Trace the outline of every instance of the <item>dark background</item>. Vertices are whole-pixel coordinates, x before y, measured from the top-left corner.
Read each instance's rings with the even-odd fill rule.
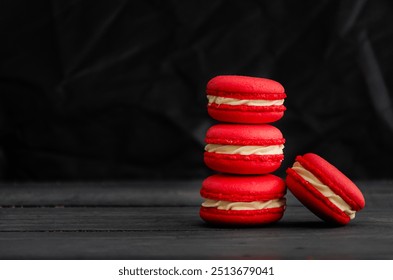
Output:
[[[313,152],[320,154],[353,179],[384,179],[393,177],[393,115],[392,111],[393,69],[393,1],[371,1],[131,1],[127,0],[107,1],[67,0],[49,1],[8,0],[0,2],[0,176],[3,181],[170,179],[202,178],[211,173],[203,164],[204,133],[215,122],[207,116],[205,86],[209,79],[220,74],[236,74],[271,78],[283,83],[288,96],[285,103],[287,110],[283,119],[274,124],[281,129],[286,139],[285,160],[277,174],[282,175],[298,153]]]

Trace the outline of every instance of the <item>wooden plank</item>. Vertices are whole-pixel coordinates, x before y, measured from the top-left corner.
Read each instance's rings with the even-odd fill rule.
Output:
[[[0,215],[1,219],[0,228],[0,232],[35,231],[87,231],[112,230],[116,231],[121,230],[159,230],[165,230],[169,229],[180,230],[202,230],[194,227],[201,222],[198,215],[199,207],[96,207],[48,208],[0,208]],[[319,220],[308,210],[301,206],[288,206],[283,221],[286,223],[295,223],[315,222]],[[368,207],[356,215],[362,219],[366,218],[380,220],[385,219],[389,219],[390,212],[383,209],[377,209]],[[358,222],[358,218],[350,224]]]
[[[195,230],[191,225],[199,222],[198,207],[170,207],[154,206],[160,203],[153,203],[153,206],[142,207],[57,207],[6,207],[0,208],[0,231],[54,231],[58,230],[65,231],[73,231],[120,230],[163,230],[170,228],[181,230]],[[374,185],[364,190],[367,203],[365,209],[358,214],[359,217],[366,217],[376,219],[391,212],[388,210],[393,208],[393,193],[390,188],[385,185]],[[299,219],[312,219],[313,215],[308,212],[289,192],[286,196],[288,207],[284,218],[295,221]],[[194,193],[192,197],[200,195]],[[303,214],[298,215],[298,211]]]
[[[141,181],[119,182],[82,182],[60,183],[18,183],[12,184],[0,183],[0,205],[15,206],[61,206],[65,205],[70,206],[94,206],[98,205],[103,206],[172,206],[199,205],[201,201],[199,194],[199,190],[201,186],[202,180],[192,180],[190,181]]]
[[[84,208],[76,207],[71,208],[4,208],[0,209],[0,232],[13,232],[24,231],[28,232],[41,231],[165,231],[169,230],[178,231],[205,231],[207,230],[199,217],[199,207],[193,207],[104,207]],[[301,224],[314,223],[314,225],[324,227],[324,223],[317,223],[320,221],[316,217],[302,206],[288,206],[283,221],[272,227],[279,228],[293,225],[297,227]],[[366,210],[358,213],[358,218],[352,224],[364,221],[367,219],[375,219],[387,223],[390,217],[388,211],[367,208]],[[371,231],[374,229],[367,229]]]
[[[117,206],[198,206],[201,202],[199,192],[203,178],[199,180],[181,181],[141,181],[119,182],[94,182],[46,183],[17,183],[13,184],[5,183],[0,183],[0,205],[7,206]],[[366,194],[371,193],[372,195],[389,194],[391,189],[393,189],[393,181],[361,181],[356,183]]]

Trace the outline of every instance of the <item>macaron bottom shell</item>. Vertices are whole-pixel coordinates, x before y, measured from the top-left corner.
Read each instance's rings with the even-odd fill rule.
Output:
[[[283,154],[277,155],[265,155],[261,156],[255,155],[250,155],[246,156],[242,155],[232,155],[213,153],[209,152],[205,152],[204,157],[204,161],[207,166],[212,169],[219,172],[237,174],[247,175],[260,174],[266,174],[271,173],[277,170],[281,165],[281,163],[284,158]]]
[[[271,111],[267,110],[258,112],[254,111],[250,111],[240,110],[238,111],[234,109],[229,110],[224,108],[221,105],[221,108],[208,107],[208,113],[212,118],[222,122],[237,123],[257,124],[270,123],[277,121],[282,118],[284,114],[284,110],[278,111],[272,109]]]
[[[284,206],[275,208],[271,208],[259,210],[220,210],[216,208],[208,208],[202,206],[200,209],[200,216],[205,222],[213,224],[226,225],[252,226],[270,224],[279,221],[282,217],[284,213],[285,208]]]

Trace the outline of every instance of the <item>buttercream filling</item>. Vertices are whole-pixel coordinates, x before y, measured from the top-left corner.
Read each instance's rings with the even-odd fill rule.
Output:
[[[277,199],[265,201],[240,202],[236,202],[219,200],[206,199],[202,204],[203,207],[216,208],[220,210],[258,210],[270,208],[276,208],[284,206],[286,203],[286,199],[284,198],[279,198],[281,199]]]
[[[208,101],[209,105],[210,104],[214,103],[219,105],[223,104],[228,105],[238,105],[257,106],[266,106],[281,105],[284,103],[284,99],[276,100],[260,100],[240,99],[223,97],[219,96],[207,95]]]
[[[352,219],[355,218],[356,211],[352,210],[350,206],[339,196],[332,191],[328,186],[323,183],[315,176],[309,171],[302,166],[299,162],[295,162],[292,168],[296,173],[311,184],[320,192],[326,197],[328,198],[330,202],[331,202]]]
[[[229,154],[252,155],[264,155],[283,154],[284,145],[259,146],[247,146],[229,145],[211,144],[207,144],[205,147],[205,151],[223,154]]]

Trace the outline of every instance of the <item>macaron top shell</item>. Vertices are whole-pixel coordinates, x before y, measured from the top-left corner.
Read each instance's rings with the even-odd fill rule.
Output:
[[[241,202],[254,201],[263,201],[281,198],[285,195],[286,189],[284,180],[274,175],[270,174],[263,176],[241,176],[216,174],[209,177],[203,181],[201,190],[200,192],[202,197],[209,199],[229,201],[237,201]]]
[[[280,145],[286,143],[280,130],[273,126],[267,124],[257,125],[224,124],[218,124],[213,126],[207,131],[205,141],[208,144],[238,145],[259,145],[263,146],[276,145]]]
[[[286,96],[283,86],[279,83],[273,80],[268,79],[264,78],[243,76],[231,75],[221,75],[213,78],[208,82],[207,86],[206,91],[208,95],[213,95],[217,96],[238,98],[249,99],[262,99],[267,100],[284,99]]]
[[[321,157],[315,154],[311,153],[304,154],[306,155],[296,157],[296,161],[298,162],[332,190],[336,194],[340,196],[353,210],[358,211],[365,207],[365,200],[363,195],[356,185],[346,176],[334,166]]]

